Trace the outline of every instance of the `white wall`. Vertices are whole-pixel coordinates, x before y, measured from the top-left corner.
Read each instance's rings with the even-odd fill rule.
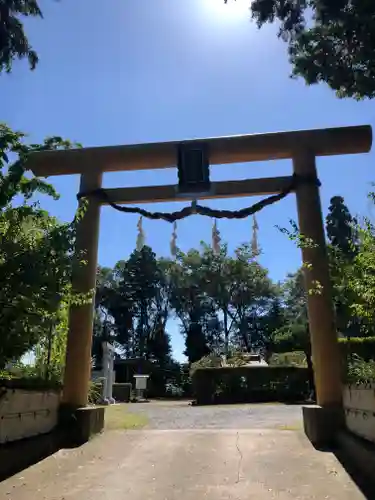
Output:
[[[6,389],[0,389],[0,443],[4,443],[42,434],[48,433],[57,425],[58,419],[58,412],[60,400],[60,393],[56,391],[42,391],[18,389]]]
[[[375,384],[362,386],[351,385],[353,386],[345,386],[343,394],[343,401],[345,412],[346,423],[349,430],[359,436],[375,443]]]

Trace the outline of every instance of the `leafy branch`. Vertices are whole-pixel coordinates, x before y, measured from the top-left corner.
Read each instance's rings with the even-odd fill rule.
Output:
[[[62,223],[40,207],[38,202],[33,201],[33,197],[38,194],[45,194],[57,200],[58,195],[52,186],[41,179],[31,176],[26,170],[28,155],[33,152],[54,149],[70,149],[74,144],[59,137],[49,137],[40,144],[27,144],[23,133],[13,131],[4,124],[0,124],[0,304],[2,305],[0,315],[0,332],[2,340],[0,347],[0,367],[9,359],[20,356],[34,345],[49,329],[51,323],[56,322],[62,303],[82,304],[92,299],[92,293],[88,295],[77,294],[71,287],[71,275],[74,258],[74,249],[77,224],[85,211],[85,203],[81,207],[72,223]]]

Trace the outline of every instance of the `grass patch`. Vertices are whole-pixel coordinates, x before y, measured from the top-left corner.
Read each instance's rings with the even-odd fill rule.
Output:
[[[105,418],[105,430],[114,430],[123,429],[127,430],[143,428],[148,422],[147,416],[140,414],[136,413],[132,413],[128,411],[129,405],[125,404],[121,404],[119,405],[111,405],[106,407]]]

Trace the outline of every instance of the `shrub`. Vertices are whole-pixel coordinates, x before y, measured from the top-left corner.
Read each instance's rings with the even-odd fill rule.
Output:
[[[6,380],[10,380],[14,378],[14,376],[10,371],[6,370],[0,370],[0,381]]]
[[[113,386],[113,397],[116,401],[125,402],[129,402],[131,398],[132,390],[132,384],[130,383],[114,383]]]
[[[198,369],[205,368],[221,367],[222,365],[222,358],[219,356],[215,354],[210,354],[208,355],[203,357],[199,360],[195,362],[192,363],[190,369],[190,376],[193,376],[194,372]]]
[[[89,404],[94,405],[99,403],[101,399],[102,393],[102,382],[100,382],[90,381],[89,386],[88,400]]]
[[[253,354],[245,353],[237,351],[233,351],[225,358],[214,353],[208,355],[203,357],[199,360],[191,364],[190,375],[192,376],[195,370],[199,368],[215,368],[227,366],[230,367],[238,367],[248,365],[250,361],[261,361],[261,356],[258,354]]]
[[[367,384],[375,382],[375,361],[373,360],[366,361],[362,359],[357,355],[353,355],[351,360],[348,362],[345,380],[346,384]]]
[[[245,366],[241,367],[205,368],[197,368],[192,375],[193,389],[197,404],[252,402],[281,401],[298,401],[305,400],[309,394],[308,372],[307,368],[288,366]]]

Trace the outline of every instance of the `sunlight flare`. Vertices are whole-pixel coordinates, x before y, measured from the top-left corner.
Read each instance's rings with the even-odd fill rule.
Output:
[[[237,21],[249,16],[250,0],[228,0],[226,4],[223,0],[204,0],[203,2],[204,8],[209,15],[213,17],[216,21],[225,22],[230,22]]]

